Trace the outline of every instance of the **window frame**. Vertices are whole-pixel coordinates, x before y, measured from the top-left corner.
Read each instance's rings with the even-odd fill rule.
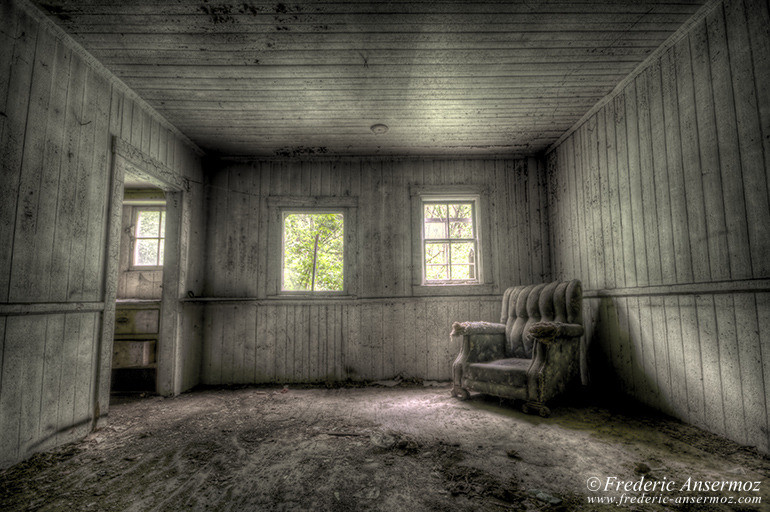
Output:
[[[266,290],[266,295],[271,298],[306,299],[343,298],[356,296],[358,279],[358,252],[356,244],[357,234],[357,214],[358,198],[351,196],[316,196],[312,197],[296,196],[269,196],[267,200],[270,222],[268,229],[269,242],[268,251],[268,272]],[[335,291],[283,290],[284,234],[284,220],[287,214],[309,214],[338,213],[343,214],[343,290]]]
[[[489,235],[490,231],[486,188],[479,186],[455,185],[439,186],[423,186],[413,185],[410,189],[412,205],[412,290],[414,295],[481,295],[494,293],[494,286]],[[476,278],[472,280],[452,280],[430,281],[426,279],[426,262],[425,245],[434,239],[425,239],[424,205],[434,203],[442,204],[462,203],[471,203],[474,220],[476,251]],[[438,243],[445,240],[437,239]]]
[[[159,265],[137,265],[135,257],[136,253],[137,240],[158,240],[163,242],[165,258],[165,229],[159,229],[159,235],[158,237],[137,237],[138,218],[141,212],[150,211],[161,211],[161,223],[165,222],[167,216],[166,205],[132,205],[132,220],[130,238],[129,267],[127,268],[131,271],[154,271],[163,269],[163,261],[159,261]],[[164,236],[160,236],[164,232]]]
[[[479,244],[476,209],[478,201],[470,199],[455,199],[451,200],[439,199],[422,198],[421,202],[422,252],[423,282],[427,285],[474,285],[479,283]],[[461,243],[464,242],[472,242],[474,245],[474,261],[473,265],[475,277],[470,279],[453,279],[427,280],[428,267],[426,246],[431,243],[440,244],[446,244],[449,246],[448,253],[447,265],[451,276],[451,247],[452,243]],[[426,205],[434,205],[447,206],[447,229],[449,226],[449,204],[471,204],[471,216],[474,238],[426,238],[425,233],[425,209]]]
[[[290,208],[281,208],[281,252],[280,273],[279,290],[281,294],[303,294],[322,295],[326,294],[335,295],[344,294],[345,290],[345,267],[346,249],[344,241],[348,229],[347,222],[347,216],[343,209],[327,208],[316,208],[312,209],[304,208]],[[315,215],[318,214],[339,214],[343,216],[343,290],[288,290],[284,289],[285,275],[285,226],[286,216],[295,214]]]

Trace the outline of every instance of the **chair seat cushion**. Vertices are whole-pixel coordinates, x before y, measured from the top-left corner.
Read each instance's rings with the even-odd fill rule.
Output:
[[[484,363],[472,363],[468,365],[466,372],[466,377],[472,380],[484,381],[491,383],[517,387],[525,387],[527,383],[527,371],[532,362],[532,359],[512,358],[501,359]]]

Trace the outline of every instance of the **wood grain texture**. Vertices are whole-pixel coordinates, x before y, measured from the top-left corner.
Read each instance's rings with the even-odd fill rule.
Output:
[[[205,305],[207,324],[204,339],[204,362],[201,373],[201,382],[205,384],[290,383],[313,383],[386,379],[396,377],[447,381],[450,377],[451,363],[460,348],[451,344],[449,334],[452,322],[475,319],[489,321],[499,320],[500,297],[496,296],[478,296],[472,301],[462,298],[406,298],[395,300],[352,301],[348,304],[325,304],[321,301],[306,304],[284,305],[277,300],[250,304],[209,303]]]
[[[257,1],[240,4],[207,5],[189,0],[163,6],[140,0],[121,3],[51,0],[34,2],[83,46],[202,148],[217,154],[272,156],[294,151],[323,151],[329,154],[534,155],[549,146],[699,9],[705,1],[578,2],[400,2],[388,4],[355,1],[281,3]],[[377,121],[391,126],[386,136],[375,137],[368,128]],[[152,151],[155,125],[134,134],[147,141]]]
[[[449,364],[456,353],[448,344],[448,332],[454,320],[497,320],[501,292],[510,285],[539,282],[549,279],[550,258],[543,172],[536,161],[483,159],[478,160],[325,158],[314,161],[294,160],[257,161],[247,164],[223,161],[209,173],[206,193],[209,211],[205,297],[244,298],[241,304],[203,300],[205,311],[203,382],[210,384],[244,382],[294,382],[375,379],[401,376],[447,380]],[[357,243],[351,250],[360,253],[354,274],[356,297],[345,299],[284,300],[272,297],[277,270],[271,267],[270,230],[277,227],[269,218],[271,205],[288,195],[310,200],[319,195],[326,201],[347,201],[357,205]],[[478,212],[486,254],[482,254],[494,293],[469,297],[430,297],[430,290],[415,297],[413,287],[412,231],[410,190],[421,187],[440,186],[483,186],[487,191],[484,211]]]
[[[0,2],[0,73],[4,78],[0,87],[0,164],[3,178],[0,184],[0,302],[4,303],[0,334],[2,338],[0,364],[0,466],[5,467],[37,451],[79,438],[91,430],[96,416],[106,414],[106,406],[97,407],[100,356],[108,340],[102,339],[102,317],[105,306],[105,265],[107,256],[108,204],[110,193],[111,136],[135,137],[147,152],[162,157],[177,175],[201,181],[199,158],[183,143],[175,142],[160,120],[146,113],[112,85],[111,78],[102,68],[95,67],[61,35],[26,12],[26,7],[14,1]],[[187,319],[192,329],[196,322],[193,317]],[[165,136],[166,152],[160,150]]]
[[[482,257],[495,291],[500,293],[512,284],[541,282],[549,278],[550,262],[546,222],[546,207],[542,172],[539,166],[526,160],[460,160],[327,158],[314,161],[287,160],[259,161],[248,164],[224,161],[212,166],[207,176],[208,239],[206,243],[206,280],[202,296],[264,298],[278,290],[277,278],[279,261],[269,256],[271,244],[280,244],[279,235],[271,242],[270,230],[277,229],[270,217],[270,196],[308,198],[330,194],[328,201],[357,205],[354,251],[359,252],[357,268],[353,269],[355,295],[361,298],[391,298],[413,296],[412,233],[417,227],[410,220],[410,187],[467,185],[483,187],[486,191],[483,211],[479,213],[483,242]]]
[[[586,284],[586,296],[603,298],[606,307],[598,307],[600,328],[593,333],[608,338],[591,343],[605,352],[601,359],[613,364],[606,376],[625,393],[677,417],[768,453],[770,448],[767,400],[768,336],[762,329],[768,273],[763,255],[770,251],[767,175],[767,130],[762,117],[770,108],[759,77],[767,77],[767,29],[759,29],[757,20],[769,19],[767,4],[726,1],[716,6],[679,41],[662,53],[550,154],[547,162],[553,270],[554,279],[580,278]],[[617,254],[614,279],[607,266],[612,260],[607,254]],[[595,368],[595,377],[602,381],[601,369]]]

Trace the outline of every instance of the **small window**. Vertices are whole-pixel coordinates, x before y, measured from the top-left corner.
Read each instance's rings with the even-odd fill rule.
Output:
[[[133,239],[132,267],[143,268],[161,267],[163,265],[165,232],[165,212],[163,208],[156,207],[154,208],[136,208],[135,213]]]
[[[266,201],[269,213],[267,255],[268,269],[265,290],[268,297],[291,299],[299,298],[317,300],[348,298],[356,295],[358,283],[358,258],[356,229],[358,198],[353,196],[269,196]]]
[[[425,284],[461,284],[478,282],[478,243],[476,223],[475,205],[474,201],[440,201],[424,200],[422,204],[423,236],[423,274]]]
[[[291,292],[342,292],[344,288],[344,214],[340,212],[314,213],[283,211],[282,243],[283,250],[282,261],[282,275],[281,290]]]

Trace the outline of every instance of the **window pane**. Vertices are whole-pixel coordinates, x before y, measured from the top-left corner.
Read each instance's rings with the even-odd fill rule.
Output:
[[[444,204],[425,204],[425,218],[436,218],[441,220],[446,219],[447,215],[447,206]]]
[[[302,280],[302,276],[293,270],[288,265],[284,267],[283,284],[283,290],[288,291],[309,291],[309,281]]]
[[[453,206],[455,207],[454,212],[456,217],[461,218],[472,219],[472,203],[460,203]]]
[[[451,264],[469,264],[475,262],[475,242],[456,242],[451,244]]]
[[[161,211],[139,211],[137,217],[136,237],[158,237],[160,232],[160,219]]]
[[[475,278],[475,266],[469,265],[451,265],[451,280],[469,280]]]
[[[449,266],[447,265],[426,265],[426,281],[444,280],[448,280],[449,278],[448,270]]]
[[[424,209],[425,239],[448,238],[447,229],[447,205],[425,204]]]
[[[316,266],[315,291],[343,291],[343,251],[344,243],[342,214],[331,214],[320,216],[319,223],[322,234],[319,238]]]
[[[423,216],[425,281],[477,281],[477,245],[474,214],[474,201],[467,200],[462,202],[430,203],[423,203]],[[448,240],[459,240],[453,243]]]
[[[156,239],[137,239],[135,243],[134,266],[158,266],[159,241]]]
[[[471,242],[451,243],[451,279],[471,279],[475,278],[475,243]]]
[[[328,214],[289,214],[285,216],[283,237],[284,247],[283,275],[284,281],[282,285],[283,290],[292,291],[342,291],[344,282],[343,278],[344,216],[338,212]]]
[[[162,266],[164,262],[164,248],[165,242],[162,238],[159,242],[159,254],[157,266]]]
[[[449,238],[474,238],[473,227],[472,208],[470,203],[449,204],[449,220],[450,234]]]
[[[446,222],[433,222],[426,219],[425,228],[425,239],[444,239],[448,238],[446,226],[447,226]]]
[[[449,244],[443,243],[429,243],[425,245],[426,271],[426,280],[445,280],[449,279],[448,252],[449,248]]]
[[[439,264],[444,265],[448,263],[448,244],[444,243],[427,243],[425,246],[425,252],[426,264]]]
[[[161,214],[160,219],[160,237],[163,238],[165,237],[165,223],[166,219],[165,212],[161,211],[160,214]]]
[[[469,219],[456,222],[450,222],[450,234],[449,238],[456,239],[467,239],[474,238],[473,229],[472,219]]]

